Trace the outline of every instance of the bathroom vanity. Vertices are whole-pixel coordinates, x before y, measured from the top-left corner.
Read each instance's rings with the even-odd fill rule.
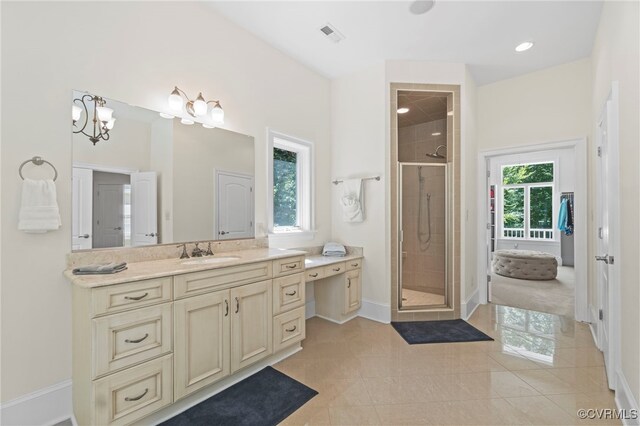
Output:
[[[315,281],[316,312],[319,316],[341,323],[356,315],[361,302],[361,254],[351,254],[343,258],[329,258],[318,255],[307,255],[305,251],[258,248],[219,253],[214,256],[186,259],[167,259],[129,263],[127,271],[110,275],[73,275],[70,268],[64,273],[73,284],[73,395],[74,411],[78,424],[131,424],[202,389],[209,388],[210,394],[215,393],[237,373],[258,363],[274,363],[300,349],[300,343],[305,337],[305,281]]]

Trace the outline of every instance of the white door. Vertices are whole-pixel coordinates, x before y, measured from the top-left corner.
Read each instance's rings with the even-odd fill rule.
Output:
[[[132,246],[152,245],[158,243],[157,216],[157,177],[156,172],[140,172],[131,174],[131,234]]]
[[[92,249],[92,233],[93,173],[92,169],[88,169],[73,167],[72,187],[72,250]]]
[[[216,235],[219,240],[227,239],[250,238],[254,238],[254,227],[253,176],[223,172],[217,172],[217,194],[216,201],[217,223]]]
[[[97,184],[95,196],[95,231],[93,241],[93,248],[124,247],[124,188],[122,184]]]
[[[610,388],[613,388],[615,374],[611,355],[612,335],[611,317],[612,313],[612,296],[610,282],[610,275],[615,259],[611,254],[610,239],[610,210],[612,206],[612,199],[609,187],[611,183],[609,150],[611,141],[610,122],[612,102],[608,100],[605,105],[598,128],[597,181],[597,251],[597,277],[599,300],[599,319],[598,332],[599,344],[604,356],[606,370]]]

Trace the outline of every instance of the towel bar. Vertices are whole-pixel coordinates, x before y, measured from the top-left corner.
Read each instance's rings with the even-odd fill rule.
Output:
[[[53,181],[57,180],[58,174],[57,170],[53,164],[39,156],[35,156],[21,163],[19,167],[19,175],[24,181],[24,177],[22,174],[22,170],[25,165],[30,162],[38,166],[39,166],[45,163],[51,166],[54,171],[54,174]]]
[[[362,180],[373,180],[380,181],[381,177],[379,176],[372,176],[374,177],[370,177],[362,178]],[[339,185],[338,184],[343,182],[343,180],[335,180],[331,182],[335,185]]]

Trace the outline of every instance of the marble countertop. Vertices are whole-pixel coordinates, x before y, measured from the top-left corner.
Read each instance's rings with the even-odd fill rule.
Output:
[[[305,255],[305,251],[268,248],[230,251],[203,258],[177,259],[168,259],[128,263],[128,269],[120,273],[101,275],[73,275],[72,269],[65,270],[64,275],[70,280],[72,284],[87,288],[98,287],[135,281],[209,270],[288,257]],[[238,258],[217,263],[185,264],[185,262],[201,259],[213,259],[217,257],[236,257]]]
[[[325,266],[342,262],[354,260],[363,258],[362,254],[348,254],[343,257],[332,256],[314,255],[307,255],[305,261],[305,265],[306,269]]]

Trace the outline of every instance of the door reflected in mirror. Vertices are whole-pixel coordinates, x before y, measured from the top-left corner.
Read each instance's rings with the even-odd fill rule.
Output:
[[[220,129],[203,128],[200,124],[182,125],[179,119],[164,119],[156,112],[103,97],[106,108],[113,109],[113,117],[118,121],[108,132],[110,138],[94,143],[83,133],[73,133],[72,250],[120,247],[130,247],[198,240],[254,238],[254,137]],[[76,122],[84,123],[86,113],[90,124],[93,119],[93,111],[82,109],[77,119],[78,109],[74,108]],[[73,91],[73,99],[80,98],[86,93]]]

